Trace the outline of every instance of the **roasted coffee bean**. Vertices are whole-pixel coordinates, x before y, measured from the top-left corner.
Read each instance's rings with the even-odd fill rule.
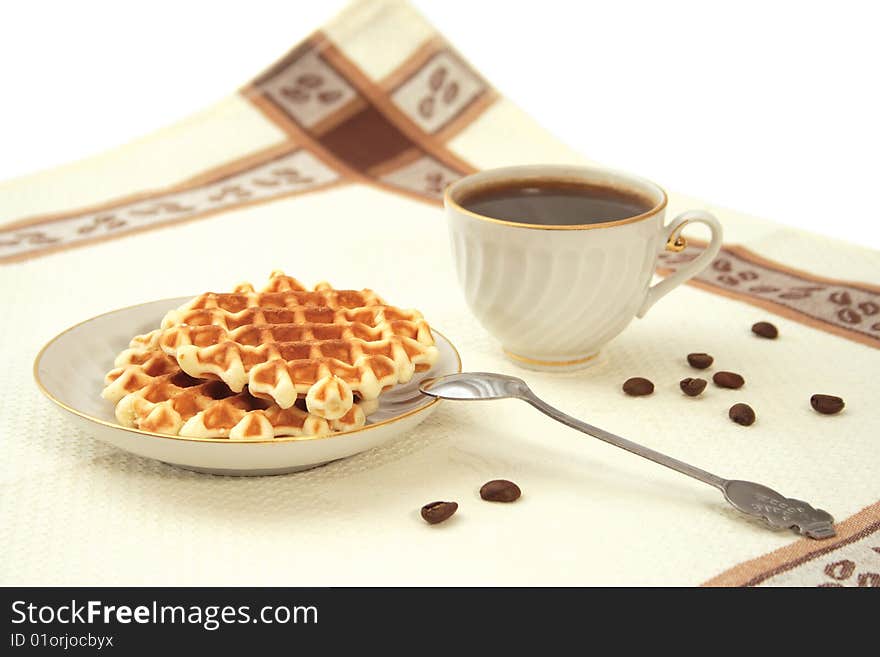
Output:
[[[647,379],[640,377],[634,377],[625,381],[622,387],[623,391],[628,395],[633,396],[642,396],[651,394],[654,390],[654,384]]]
[[[711,355],[704,353],[690,353],[687,357],[688,363],[693,367],[697,369],[705,369],[711,366],[714,361],[713,357]]]
[[[745,382],[742,376],[733,372],[725,371],[720,371],[713,376],[713,380],[716,385],[724,388],[737,389],[742,387]]]
[[[778,337],[778,329],[771,323],[762,321],[754,324],[751,329],[753,333],[763,338],[774,339]]]
[[[521,490],[516,484],[510,481],[501,479],[489,481],[480,488],[480,495],[483,500],[497,502],[512,502],[518,499],[521,495]]]
[[[845,407],[845,403],[843,399],[836,396],[821,394],[813,394],[810,399],[810,403],[814,410],[823,414],[835,414],[841,411]]]
[[[458,509],[458,504],[455,502],[437,501],[427,504],[421,508],[421,515],[425,521],[431,524],[436,524],[444,521],[451,517]]]
[[[755,412],[750,406],[744,403],[736,403],[729,410],[729,416],[732,421],[743,426],[750,426],[755,422],[756,418]]]
[[[680,381],[680,388],[685,394],[692,397],[697,396],[703,392],[707,385],[707,380],[700,378],[692,378],[688,377]]]

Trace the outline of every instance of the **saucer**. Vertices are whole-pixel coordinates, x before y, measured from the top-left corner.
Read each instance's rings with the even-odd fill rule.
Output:
[[[378,410],[369,417],[366,425],[358,429],[316,438],[287,437],[258,441],[235,441],[223,438],[193,438],[149,432],[119,425],[114,414],[114,405],[101,397],[105,373],[111,369],[116,355],[126,348],[132,336],[145,333],[156,328],[167,311],[185,303],[193,297],[180,297],[141,304],[106,313],[80,323],[62,332],[47,343],[37,356],[34,365],[34,377],[40,390],[80,427],[94,437],[131,453],[195,471],[223,475],[269,475],[300,471],[357,454],[385,443],[412,430],[435,410],[439,400],[424,396],[417,390],[423,378],[461,372],[461,362],[458,352],[445,336],[432,329],[439,352],[438,361],[429,372],[417,373],[408,384],[396,386],[381,396]]]

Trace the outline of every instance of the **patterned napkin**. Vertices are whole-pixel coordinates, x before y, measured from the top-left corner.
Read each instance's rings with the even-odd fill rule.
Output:
[[[876,408],[876,374],[880,365],[880,254],[750,217],[673,193],[669,213],[697,207],[713,210],[725,225],[727,245],[710,268],[631,325],[588,370],[568,375],[531,373],[525,376],[540,395],[574,415],[726,476],[757,480],[828,509],[839,520],[836,538],[816,542],[769,531],[730,510],[716,491],[549,422],[516,401],[444,406],[414,433],[382,448],[313,471],[284,477],[243,479],[199,475],[122,453],[73,428],[30,383],[32,359],[42,344],[66,326],[115,307],[260,279],[278,267],[310,284],[326,278],[338,286],[371,287],[422,312],[460,348],[466,368],[520,374],[469,314],[457,287],[439,204],[445,184],[478,169],[518,163],[586,163],[503,97],[405,2],[370,0],[355,3],[239,91],[208,110],[153,135],[89,160],[0,185],[0,267],[6,311],[0,319],[0,342],[4,348],[0,519],[2,584],[592,584],[880,586],[880,425]],[[692,374],[683,357],[694,350],[711,352],[719,367],[744,373],[748,385],[737,393],[710,387],[700,399],[681,396],[677,381]],[[501,507],[481,501],[476,491],[485,480],[511,478],[524,490],[519,502]],[[461,511],[446,524],[430,528],[418,518],[418,507],[435,499],[456,499]],[[839,416],[819,416],[808,405],[811,393],[842,395],[848,406]],[[619,391],[624,379],[638,375],[654,380],[658,390],[648,398],[630,399]],[[748,429],[729,422],[726,408],[740,400],[755,407],[759,421]],[[755,339],[748,328],[763,318],[779,326],[778,341]],[[700,252],[694,238],[686,251],[665,257],[660,275]]]

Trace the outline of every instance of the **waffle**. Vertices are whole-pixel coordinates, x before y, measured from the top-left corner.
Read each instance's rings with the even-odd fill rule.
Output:
[[[269,401],[255,397],[245,392],[236,393],[221,381],[195,379],[182,371],[173,358],[157,348],[145,348],[133,340],[134,346],[122,352],[116,359],[115,368],[106,375],[102,397],[116,403],[115,413],[119,424],[153,432],[199,438],[229,438],[235,440],[262,440],[282,436],[309,438],[357,428],[365,424],[365,412],[361,405],[354,403],[344,416],[329,421],[310,413],[299,405],[284,409]]]
[[[247,388],[251,396],[275,402],[282,410],[291,408],[304,397],[307,411],[330,421],[345,417],[357,399],[370,406],[386,388],[409,381],[415,372],[427,370],[437,361],[438,353],[429,327],[420,313],[387,305],[372,291],[337,290],[324,282],[311,290],[280,272],[272,272],[268,286],[257,293],[250,284],[239,285],[232,293],[205,293],[166,315],[159,330],[134,339],[133,344],[152,354],[159,350],[176,362],[185,373],[195,378],[220,380],[236,393]]]

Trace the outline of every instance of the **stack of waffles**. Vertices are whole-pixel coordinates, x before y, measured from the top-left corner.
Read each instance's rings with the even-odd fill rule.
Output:
[[[370,290],[338,290],[323,282],[310,290],[282,272],[273,272],[267,287],[257,292],[251,284],[240,284],[230,293],[206,293],[167,313],[158,329],[132,339],[129,346],[116,357],[114,369],[106,375],[102,396],[115,404],[116,417],[122,425],[152,432],[190,437],[262,440],[285,436],[311,438],[363,427],[367,416],[378,408],[380,395],[394,386],[408,382],[416,372],[427,371],[439,357],[429,325],[418,311],[392,307]]]

